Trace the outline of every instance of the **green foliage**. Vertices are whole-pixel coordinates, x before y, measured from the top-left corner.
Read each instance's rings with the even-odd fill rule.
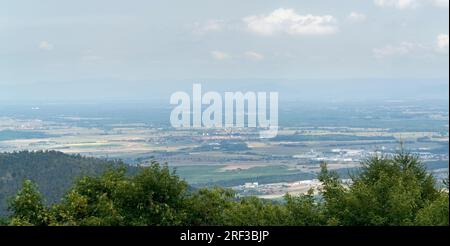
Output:
[[[2,222],[12,225],[72,225],[83,226],[114,225],[198,225],[202,226],[217,225],[257,226],[278,225],[316,226],[329,225],[449,225],[448,190],[439,190],[433,177],[425,171],[424,167],[417,157],[401,151],[393,157],[383,156],[374,156],[365,161],[359,173],[353,176],[351,182],[343,182],[336,172],[328,170],[326,164],[322,164],[318,178],[323,183],[317,194],[312,189],[306,194],[298,196],[286,195],[283,202],[277,202],[251,197],[240,198],[231,190],[220,188],[192,190],[188,189],[188,185],[166,166],[154,162],[145,167],[141,167],[131,176],[124,166],[111,167],[101,175],[88,175],[77,179],[58,204],[46,205],[35,184],[27,180],[10,203],[11,216]]]
[[[9,218],[4,217],[0,217],[0,226],[6,226],[10,224],[9,220],[7,219]]]
[[[439,192],[435,187],[435,181],[431,174],[426,173],[424,166],[417,157],[404,152],[400,152],[391,158],[383,156],[375,156],[365,161],[360,174],[353,178],[351,185],[347,186],[340,183],[336,176],[330,173],[324,167],[320,178],[324,185],[322,191],[325,202],[327,217],[331,219],[334,224],[343,225],[414,225],[419,211],[435,201],[439,196]],[[448,221],[448,214],[445,219]]]
[[[234,203],[234,198],[235,194],[231,190],[220,188],[214,188],[212,189],[200,189],[193,193],[186,201],[186,221],[185,225],[190,225],[203,226],[207,225],[209,226],[220,225],[224,224],[225,219],[225,214],[224,212],[232,207]]]
[[[36,185],[30,181],[26,179],[23,183],[22,189],[18,191],[17,195],[10,201],[10,208],[14,215],[11,219],[11,224],[14,225],[26,226],[31,225],[35,225],[40,226],[49,224],[50,217],[48,211],[48,209],[44,206],[42,196],[39,192]]]
[[[273,204],[269,202],[259,199],[255,197],[246,197],[235,203],[230,208],[224,211],[225,218],[224,225],[251,226],[258,226],[281,225],[286,225],[286,211],[285,207],[279,204]]]
[[[77,181],[72,188],[63,199],[61,203],[53,207],[53,211],[56,224],[67,225],[176,225],[181,224],[182,212],[187,188],[187,184],[171,172],[167,166],[161,166],[157,163],[153,163],[148,167],[142,167],[136,175],[127,177],[125,168],[110,169],[102,175],[98,177],[85,177]]]
[[[431,202],[423,208],[418,212],[416,224],[418,225],[431,226],[435,225],[440,226],[449,226],[449,198],[447,192],[442,192],[439,197],[439,198]]]
[[[287,222],[288,225],[305,226],[313,226],[324,225],[326,222],[323,211],[324,211],[324,207],[322,203],[317,202],[314,196],[313,190],[309,190],[306,195],[298,196],[292,196],[288,194],[285,197],[286,202]]]
[[[58,202],[71,186],[77,176],[95,176],[101,174],[110,167],[116,167],[125,165],[119,161],[109,161],[101,159],[84,157],[77,155],[69,155],[54,151],[38,151],[34,152],[24,151],[19,152],[5,153],[0,153],[0,216],[7,216],[7,198],[13,196],[21,186],[23,180],[31,180],[37,184],[46,200],[47,204]],[[128,167],[129,172],[134,172],[134,167]]]

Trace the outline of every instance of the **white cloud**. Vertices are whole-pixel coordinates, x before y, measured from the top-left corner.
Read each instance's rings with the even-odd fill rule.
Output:
[[[84,62],[97,62],[103,60],[103,58],[99,56],[95,55],[84,55],[86,56],[82,56],[81,59]]]
[[[214,58],[216,60],[224,60],[231,59],[231,55],[230,55],[227,53],[222,51],[214,50],[216,51],[211,51],[210,53],[213,59]]]
[[[46,50],[52,50],[54,48],[53,44],[47,41],[41,41],[38,45],[39,49]]]
[[[203,34],[209,32],[214,32],[221,31],[224,27],[224,21],[222,20],[208,20],[205,22],[201,23],[199,22],[194,24],[194,33],[201,34]]]
[[[378,6],[383,7],[392,7],[400,9],[414,8],[418,6],[418,1],[416,0],[375,0],[375,4]]]
[[[449,50],[449,34],[441,34],[437,36],[435,44],[429,43],[425,44],[409,42],[403,42],[399,44],[395,45],[387,45],[383,47],[373,49],[373,54],[375,58],[379,59],[404,56],[420,58],[432,57],[438,54],[448,54]]]
[[[448,8],[449,6],[449,0],[374,0],[374,2],[377,6],[382,7],[391,7],[399,9],[410,9],[425,5],[430,5],[435,7],[444,8]]]
[[[437,41],[438,51],[443,52],[449,52],[449,35],[447,34],[440,34],[439,36],[438,34]]]
[[[374,1],[377,6],[384,7],[394,7],[400,9],[416,8],[419,4],[419,0],[374,0]]]
[[[83,53],[82,57],[81,55],[81,61],[85,63],[97,63],[105,60],[104,57],[101,56],[97,54],[92,50],[86,50]]]
[[[260,53],[252,51],[248,51],[244,53],[244,57],[250,60],[256,61],[260,61],[264,59],[264,55]]]
[[[432,4],[437,7],[445,8],[449,8],[449,0],[432,0]]]
[[[366,20],[367,18],[365,14],[364,16],[364,14],[353,11],[354,12],[352,12],[348,15],[347,19],[352,22],[362,22]]]
[[[281,8],[274,11],[268,15],[250,16],[243,18],[243,20],[249,31],[262,35],[270,35],[282,33],[293,35],[309,35],[332,34],[337,32],[336,20],[332,15],[317,16],[309,14],[307,15],[299,15],[292,9],[287,9]]]
[[[397,45],[387,45],[381,48],[377,48],[373,49],[373,53],[374,57],[380,59],[388,57],[401,56],[403,56],[413,54],[418,52],[421,51],[427,50],[427,47],[421,44],[408,42],[403,42]]]

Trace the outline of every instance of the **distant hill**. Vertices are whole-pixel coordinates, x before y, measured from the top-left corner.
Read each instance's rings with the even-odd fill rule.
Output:
[[[101,173],[110,166],[125,165],[121,162],[117,161],[110,161],[102,159],[83,157],[79,155],[68,155],[60,152],[52,151],[38,151],[36,152],[22,151],[21,152],[5,153],[0,153],[0,216],[7,214],[7,199],[15,194],[20,187],[25,179],[33,180],[36,183],[46,199],[48,203],[58,202],[64,193],[71,185],[76,178],[85,175],[97,175]]]

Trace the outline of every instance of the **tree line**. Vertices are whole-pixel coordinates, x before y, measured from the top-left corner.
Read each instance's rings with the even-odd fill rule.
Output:
[[[106,160],[98,158],[85,157],[80,155],[70,155],[55,151],[19,151],[8,153],[0,153],[0,217],[4,217],[8,214],[7,207],[7,201],[9,197],[14,196],[21,187],[24,180],[31,180],[38,185],[40,191],[46,199],[47,204],[58,202],[61,198],[72,185],[77,177],[102,175],[109,167],[125,166],[121,161]],[[130,166],[127,171],[132,172],[136,170]]]
[[[425,225],[434,226],[448,226],[449,220],[448,179],[444,181],[445,187],[440,187],[434,177],[426,171],[424,165],[418,157],[402,151],[392,156],[373,156],[364,161],[359,172],[353,175],[350,183],[344,183],[336,172],[328,170],[326,164],[322,164],[318,178],[323,183],[316,194],[312,189],[306,194],[297,196],[285,195],[282,202],[278,202],[251,197],[238,197],[231,189],[217,188],[192,190],[185,182],[166,166],[153,161],[150,166],[140,167],[131,175],[123,165],[109,168],[100,175],[86,175],[77,179],[59,202],[48,205],[36,184],[29,180],[25,180],[21,188],[9,201],[10,216],[4,218],[2,223],[9,225],[60,226],[94,226],[191,225],[274,226],[278,225],[299,226],[374,226],[378,225],[395,226]]]

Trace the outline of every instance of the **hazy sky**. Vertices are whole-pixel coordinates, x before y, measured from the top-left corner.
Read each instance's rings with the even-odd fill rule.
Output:
[[[449,0],[363,0],[268,1],[260,0],[237,1],[193,0],[138,1],[88,0],[66,1],[57,0],[21,1],[0,0],[0,87],[0,96],[4,98],[16,98],[27,97],[41,89],[51,90],[55,94],[71,88],[107,87],[111,91],[119,92],[125,88],[138,90],[142,84],[158,87],[166,85],[161,81],[174,81],[181,80],[194,83],[200,80],[265,79],[303,80],[314,79],[338,80],[351,78],[372,79],[413,79],[422,81],[433,77],[437,84],[448,83],[449,49]]]

